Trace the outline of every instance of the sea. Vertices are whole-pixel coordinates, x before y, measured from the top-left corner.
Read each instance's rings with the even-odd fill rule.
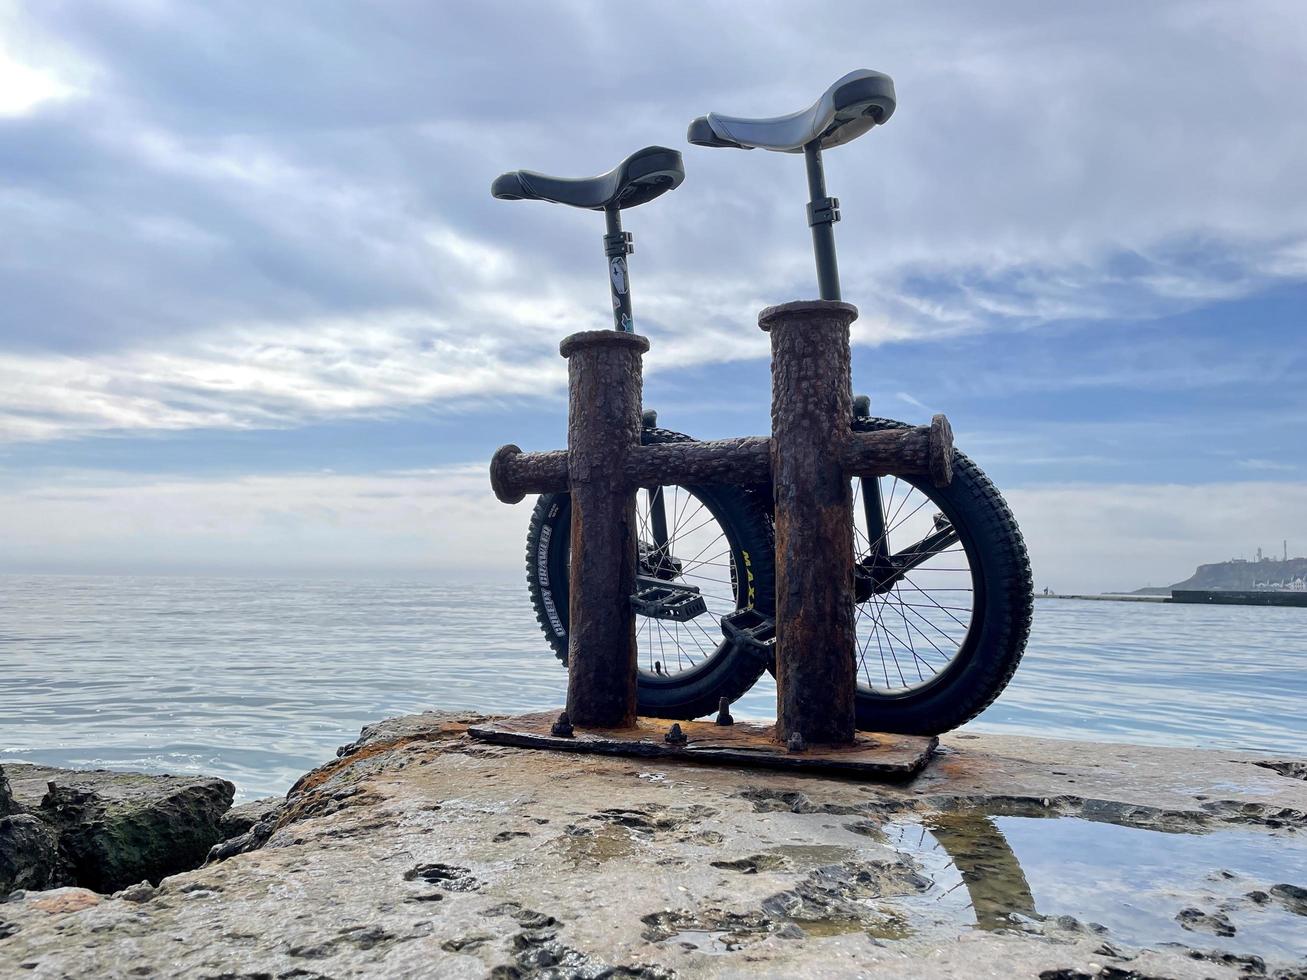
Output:
[[[547,709],[563,702],[567,677],[539,632],[520,578],[446,584],[434,581],[0,575],[0,762],[222,776],[237,785],[239,800],[284,793],[303,772],[333,757],[336,747],[355,738],[362,726],[390,716],[433,708],[504,712]],[[1005,694],[967,729],[1063,738],[1254,751],[1275,759],[1307,756],[1307,609],[1040,599],[1025,660]],[[767,676],[732,708],[737,718],[774,718],[774,689]]]

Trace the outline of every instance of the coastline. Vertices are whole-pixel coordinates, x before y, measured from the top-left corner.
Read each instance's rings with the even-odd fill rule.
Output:
[[[1036,593],[1034,597],[1037,600],[1062,599],[1092,601],[1114,601],[1154,603],[1171,603],[1170,597],[1160,596],[1107,593],[1099,594],[1064,594],[1054,593],[1046,594]]]
[[[1269,976],[1307,963],[1257,931],[1261,922],[1303,923],[1297,889],[1307,886],[1302,834],[1307,827],[1307,784],[1302,761],[1222,752],[953,733],[921,777],[905,785],[863,783],[673,762],[574,756],[474,743],[463,734],[474,715],[428,712],[371,725],[335,759],[302,777],[283,802],[215,852],[206,866],[108,897],[81,889],[20,893],[0,907],[0,957],[35,977],[125,975],[148,967],[160,975],[280,975],[307,968],[327,976],[721,976],[861,973],[870,976],[1095,976],[1110,968],[1143,976],[1235,978],[1259,961]],[[1143,943],[1123,939],[1131,924],[1096,925],[1089,912],[1049,899],[1002,834],[1018,825],[1085,835],[1145,835],[1163,853],[1190,841],[1227,841],[1231,863],[1242,848],[1272,846],[1283,857],[1281,877],[1257,881],[1234,863],[1209,868],[1192,880],[1163,882],[1158,937]],[[1121,871],[1106,852],[1086,850],[1105,882]],[[946,902],[949,888],[969,904]]]

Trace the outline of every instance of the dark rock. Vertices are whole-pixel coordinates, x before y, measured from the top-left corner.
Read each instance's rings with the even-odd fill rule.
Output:
[[[409,881],[420,880],[448,891],[459,892],[474,891],[481,887],[481,883],[465,868],[440,863],[420,864],[404,872],[403,879]]]
[[[1277,884],[1269,889],[1269,894],[1280,901],[1288,910],[1299,915],[1307,916],[1307,888],[1300,887],[1292,884]]]
[[[1220,950],[1207,951],[1191,950],[1187,953],[1192,959],[1205,961],[1220,964],[1238,970],[1243,974],[1249,976],[1264,976],[1266,972],[1266,963],[1262,957],[1252,954],[1238,954]]]
[[[1111,966],[1105,966],[1092,975],[1077,969],[1071,969],[1067,968],[1043,971],[1038,975],[1040,980],[1168,980],[1162,977],[1148,976],[1132,970],[1118,968]]]
[[[57,837],[53,829],[37,817],[27,814],[17,813],[0,818],[0,899],[11,892],[19,889],[38,890],[62,884]]]
[[[800,922],[866,921],[871,913],[867,899],[900,894],[922,893],[934,883],[919,874],[912,866],[902,861],[874,861],[870,862],[850,862],[820,867],[811,872],[793,888],[770,896],[762,902],[761,912],[774,920],[796,920]]]
[[[1251,764],[1277,772],[1287,777],[1296,779],[1307,780],[1307,762],[1296,760],[1288,761],[1269,760],[1255,762]]]
[[[17,803],[13,799],[11,789],[2,767],[0,767],[0,817],[7,816],[18,811]]]
[[[229,840],[249,832],[257,824],[275,812],[285,802],[283,797],[267,797],[234,806],[220,817],[219,826],[223,840]]]
[[[223,836],[218,821],[229,808],[235,790],[230,782],[210,777],[155,776],[99,770],[75,771],[28,765],[12,765],[7,771],[14,801],[28,816],[38,818],[56,836],[59,859],[57,872],[47,884],[75,884],[107,894],[144,880],[152,881],[200,866],[210,847]]]
[[[773,871],[782,869],[786,867],[786,862],[784,858],[778,855],[759,854],[735,859],[710,861],[710,865],[715,868],[739,872],[743,874],[755,874],[760,871]]]
[[[131,886],[114,894],[113,898],[135,903],[142,903],[150,901],[154,898],[158,890],[146,880]]]
[[[1175,920],[1186,930],[1207,932],[1217,936],[1226,937],[1235,935],[1236,929],[1225,914],[1220,912],[1206,913],[1196,908],[1190,907],[1182,910],[1175,916]]]

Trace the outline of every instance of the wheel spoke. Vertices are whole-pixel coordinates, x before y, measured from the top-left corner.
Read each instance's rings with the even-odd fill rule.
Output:
[[[883,533],[868,534],[866,480],[854,480],[854,535],[861,576],[869,576],[872,594],[859,603],[855,623],[860,686],[865,690],[906,693],[930,684],[951,666],[961,652],[970,629],[968,623],[974,616],[974,562],[965,540],[938,515],[948,516],[948,507],[940,504],[935,492],[894,476],[879,484]],[[868,659],[879,655],[881,666],[874,673]],[[899,551],[891,552],[887,542],[892,538],[900,542]],[[860,578],[859,589],[868,589],[867,578]]]

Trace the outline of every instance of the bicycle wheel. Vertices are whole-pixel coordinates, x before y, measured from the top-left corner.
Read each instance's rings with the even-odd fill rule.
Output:
[[[661,587],[672,599],[637,612],[637,644],[639,648],[638,704],[641,715],[688,720],[716,711],[721,697],[734,701],[754,684],[767,664],[758,655],[724,639],[721,617],[751,607],[769,616],[774,612],[774,538],[771,518],[756,493],[739,487],[670,486],[637,491],[639,583],[642,589]],[[558,660],[567,663],[568,585],[571,511],[568,493],[542,495],[535,505],[528,534],[526,556],[528,588],[538,621]],[[644,444],[690,441],[688,436],[656,428],[643,429]],[[685,603],[676,615],[668,607],[676,603]]]
[[[957,727],[981,713],[1007,686],[1023,655],[1033,613],[1033,582],[1024,541],[1005,500],[976,464],[960,452],[955,455],[953,480],[948,487],[936,488],[924,479],[885,478],[854,481],[858,689],[855,697],[858,728],[912,734],[936,734]],[[897,421],[863,417],[854,419],[855,431],[906,427]]]

